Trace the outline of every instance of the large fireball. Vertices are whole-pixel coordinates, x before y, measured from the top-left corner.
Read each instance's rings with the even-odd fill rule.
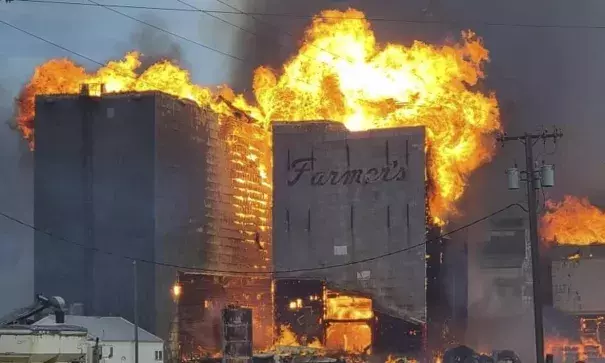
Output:
[[[472,32],[462,33],[462,43],[437,47],[420,42],[407,46],[393,44],[379,45],[364,14],[356,10],[341,11],[327,10],[314,19],[297,54],[278,71],[261,66],[255,71],[254,86],[255,102],[251,104],[225,87],[220,93],[235,105],[266,125],[271,121],[330,120],[342,122],[351,130],[405,126],[426,126],[429,157],[427,173],[432,185],[429,206],[434,222],[442,223],[457,212],[455,204],[463,195],[469,175],[494,155],[494,144],[491,134],[501,129],[496,98],[475,90],[478,81],[484,77],[482,66],[488,59],[488,52]],[[137,74],[140,63],[138,53],[129,53],[123,60],[110,62],[93,74],[86,73],[84,69],[65,59],[51,60],[37,68],[32,78],[23,90],[19,101],[18,120],[20,129],[33,146],[34,96],[38,94],[77,93],[81,83],[105,84],[107,92],[158,90],[193,101],[222,114],[233,112],[215,97],[218,93],[192,83],[188,72],[169,62],[160,62]]]
[[[430,156],[428,170],[433,186],[429,202],[431,215],[437,223],[457,212],[454,204],[463,194],[469,174],[480,166],[490,160],[494,153],[494,141],[489,135],[500,129],[498,106],[494,95],[485,95],[472,89],[484,75],[481,68],[483,63],[488,60],[488,52],[472,32],[463,33],[462,43],[458,45],[437,47],[418,42],[408,47],[396,44],[378,45],[364,13],[354,10],[343,12],[329,10],[315,18],[306,33],[303,44],[297,55],[287,63],[280,73],[262,67],[257,70],[254,79],[254,89],[257,101],[267,120],[313,120],[324,119],[344,122],[351,131],[400,126],[426,126]]]
[[[579,245],[601,244],[605,242],[605,212],[592,204],[585,198],[580,198],[573,196],[565,196],[561,202],[547,201],[547,210],[541,219],[541,236],[544,240],[560,244]]]

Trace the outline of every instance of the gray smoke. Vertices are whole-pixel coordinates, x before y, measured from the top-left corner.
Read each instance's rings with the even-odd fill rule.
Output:
[[[33,196],[32,192],[33,174],[33,158],[25,143],[13,126],[12,97],[9,92],[0,87],[0,174],[0,211],[12,217],[28,223],[33,223]],[[0,300],[0,316],[32,302],[33,296],[33,230],[0,216],[0,290],[6,292]]]
[[[139,22],[134,32],[130,34],[129,41],[119,45],[118,49],[122,53],[134,50],[142,53],[142,61],[141,70],[145,70],[150,66],[155,63],[162,60],[168,60],[174,63],[184,66],[183,61],[183,51],[181,45],[171,35],[153,28]],[[148,23],[163,29],[169,29],[167,22],[158,16],[152,13],[148,13],[140,18],[141,20]]]

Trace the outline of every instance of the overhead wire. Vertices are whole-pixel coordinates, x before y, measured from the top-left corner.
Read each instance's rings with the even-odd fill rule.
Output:
[[[89,5],[104,8],[117,14],[162,32],[166,33],[175,37],[219,54],[241,62],[246,65],[253,71],[256,67],[245,59],[223,51],[214,48],[194,40],[173,32],[112,8],[112,6],[101,4],[93,0],[87,0]],[[196,7],[182,0],[175,0],[189,7],[196,12],[201,12],[245,32],[255,36],[259,36],[256,33],[232,23]],[[23,32],[38,39],[45,41],[50,44],[57,46],[55,42],[50,42],[45,39],[30,32],[27,32],[3,20],[2,23],[15,29]],[[78,53],[69,51],[66,47],[60,46],[60,48],[93,62],[98,65],[105,66],[105,64],[94,60],[89,57],[82,55]],[[313,86],[308,81],[298,78],[293,78],[298,81]],[[76,4],[58,1],[54,3],[69,4]],[[86,3],[76,3],[79,5],[86,5]],[[46,1],[40,1],[37,3],[43,3]],[[306,56],[307,58],[311,59],[310,57]]]
[[[220,3],[243,15],[249,16],[256,21],[262,24],[264,24],[278,31],[281,31],[292,38],[296,37],[292,33],[286,30],[281,29],[276,25],[266,21],[259,19],[254,15],[248,12],[245,12],[240,9],[229,4],[222,0],[214,0]],[[343,57],[330,51],[318,46],[311,42],[307,44],[319,50],[329,54],[335,58],[340,58],[350,63],[354,63],[351,60]],[[360,20],[365,18],[360,17],[354,20]],[[324,64],[329,65],[328,63],[322,61]],[[284,46],[282,44],[278,43],[280,46]],[[307,56],[307,58],[311,58]]]
[[[0,212],[0,216],[49,237],[53,240],[62,242],[76,246],[90,251],[128,260],[157,266],[173,268],[185,271],[238,275],[257,276],[286,274],[327,270],[355,265],[378,260],[412,250],[430,243],[434,242],[486,220],[515,206],[522,207],[517,203],[512,203],[480,218],[429,240],[400,249],[371,257],[343,263],[324,266],[283,270],[263,271],[249,271],[233,270],[215,269],[187,266],[159,261],[150,260],[116,253],[70,240],[39,228],[18,218],[12,216],[4,212]]]
[[[15,30],[30,36],[55,47],[76,56],[102,67],[108,66],[104,63],[86,55],[77,51],[71,49],[58,43],[31,32],[1,19],[0,18],[0,23]],[[139,78],[137,74],[133,74],[125,71],[118,67],[109,68],[116,73],[142,83],[153,88],[157,89],[159,92],[162,88],[160,85],[155,83],[148,80],[143,80]]]
[[[70,49],[57,43],[42,37],[38,35],[16,26],[10,23],[0,19],[0,23],[6,26],[23,33],[46,43],[72,54],[96,64],[102,66],[106,65],[105,64],[83,54],[76,51]]]
[[[289,273],[323,270],[341,267],[372,261],[410,250],[425,245],[433,240],[430,240],[404,249],[373,257],[341,264],[311,268],[277,271],[244,271],[203,269],[177,265],[125,256],[120,256],[126,259],[168,267],[207,272],[239,274],[253,274],[251,275]],[[70,53],[99,65],[104,66],[105,64],[83,54],[75,51],[0,19],[0,23]],[[133,20],[150,26],[161,31],[165,31],[176,37],[190,41],[203,47],[237,60],[244,61],[243,59],[228,54],[163,29],[136,18],[110,8],[105,5],[97,3],[92,0],[87,0],[91,3],[108,9]],[[441,235],[437,239],[445,237],[458,231],[469,227],[514,206],[521,206],[517,203],[513,203],[497,211],[471,223]],[[36,227],[4,213],[0,213],[3,217],[48,235],[53,238],[57,238],[48,232],[40,230]],[[84,248],[90,248],[97,252],[113,255],[116,253],[104,251],[94,247],[76,244]],[[63,238],[58,238],[64,242],[73,243]]]
[[[243,62],[246,60],[226,52],[222,51],[181,35],[168,30],[145,21],[115,9],[99,3],[93,0],[87,0],[91,3],[104,8],[115,13],[152,28],[166,33],[171,35],[177,38],[191,43],[206,49],[217,53],[227,57],[233,59]]]
[[[6,26],[30,36],[79,57],[102,67],[108,66],[106,64],[94,59],[79,52],[75,51],[55,42],[33,33],[22,28],[0,19],[0,23]],[[120,67],[116,68],[111,68],[114,72],[141,82],[147,85],[161,90],[160,85],[145,80],[141,81],[138,75],[134,75],[124,71]],[[203,47],[221,54],[226,55],[227,54],[199,43]],[[151,26],[155,28],[155,26],[138,19],[126,15],[126,16],[135,20]],[[233,56],[229,57],[247,64],[245,60],[241,58]],[[294,78],[298,81],[309,84],[309,83],[298,78]],[[250,65],[251,71],[256,67]],[[195,45],[199,42],[192,41]],[[177,33],[173,35],[180,37]],[[161,28],[157,27],[160,31]],[[170,31],[169,34],[173,34]],[[90,0],[88,1],[95,2]]]
[[[204,14],[220,21],[224,23],[232,26],[240,30],[245,32],[249,32],[248,30],[242,27],[232,23],[222,18],[221,18],[206,10],[200,9],[183,0],[174,0],[192,9],[191,11],[204,13]]]
[[[376,22],[406,23],[417,24],[440,24],[461,25],[474,24],[482,26],[495,27],[530,28],[540,28],[590,30],[590,29],[605,30],[605,25],[565,24],[547,24],[506,22],[474,21],[441,20],[376,17],[370,16],[362,18],[369,21]],[[363,19],[360,17],[349,17],[287,13],[253,12],[246,12],[246,15],[303,19],[311,19],[315,17],[357,20]],[[114,8],[136,9],[160,11],[187,12],[197,12],[198,10],[179,8],[146,6],[122,4],[103,4],[103,6]],[[63,5],[82,6],[102,6],[89,3],[76,1],[44,0],[13,0],[13,2]],[[202,9],[206,13],[218,14],[245,15],[238,11]]]

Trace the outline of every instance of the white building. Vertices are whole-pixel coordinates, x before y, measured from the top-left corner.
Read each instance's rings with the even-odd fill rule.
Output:
[[[134,363],[135,350],[134,335],[134,324],[120,317],[93,317],[85,316],[67,315],[65,318],[65,325],[74,326],[85,328],[88,332],[88,340],[89,344],[88,351],[87,362],[92,362],[92,350],[98,337],[102,353],[102,357],[99,363]],[[140,328],[138,329],[139,349],[139,361],[147,363],[164,363],[164,343],[162,339]],[[46,326],[55,324],[55,315],[47,316],[34,324]]]

